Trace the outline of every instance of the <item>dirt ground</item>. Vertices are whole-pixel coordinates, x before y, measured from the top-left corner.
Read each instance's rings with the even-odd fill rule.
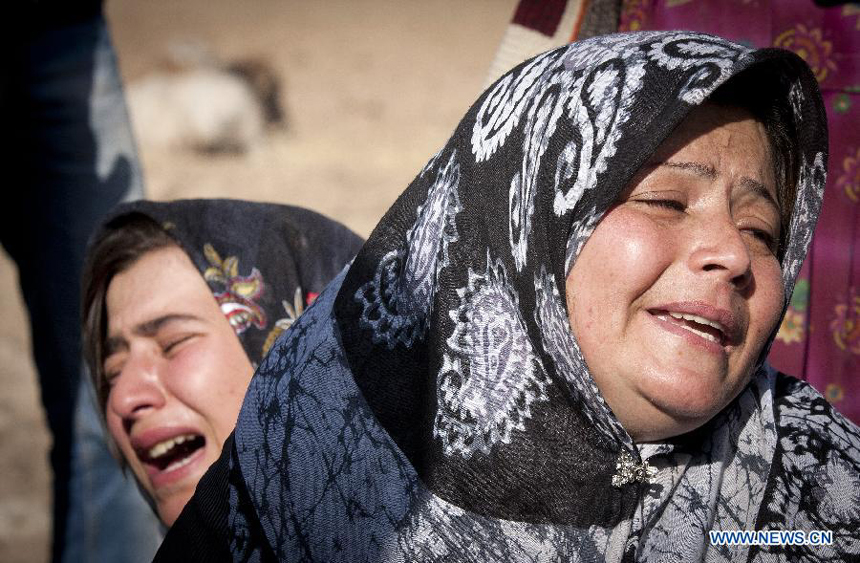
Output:
[[[288,128],[271,136],[253,153],[237,156],[205,156],[140,146],[148,197],[160,200],[188,197],[230,197],[304,205],[340,220],[364,236],[427,160],[442,146],[458,121],[480,91],[493,56],[513,12],[516,0],[320,0],[256,0],[245,2],[222,0],[107,0],[107,13],[126,83],[150,73],[171,41],[199,41],[227,61],[245,57],[262,57],[269,61],[284,82]],[[49,442],[35,382],[26,317],[17,286],[16,269],[4,254],[0,258],[0,390],[0,562],[46,561],[48,556],[50,485],[47,457]]]

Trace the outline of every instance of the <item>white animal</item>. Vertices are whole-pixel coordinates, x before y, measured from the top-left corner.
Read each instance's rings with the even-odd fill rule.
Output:
[[[175,49],[164,69],[130,84],[127,89],[127,98],[134,128],[139,144],[170,149],[190,149],[206,152],[247,152],[262,142],[267,124],[280,124],[284,118],[280,108],[278,81],[270,67],[259,61],[248,61],[227,66],[219,64],[206,51],[190,52],[187,47],[183,50]]]

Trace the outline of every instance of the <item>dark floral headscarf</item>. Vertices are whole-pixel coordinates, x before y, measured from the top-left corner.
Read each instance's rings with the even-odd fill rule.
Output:
[[[754,50],[703,34],[672,32],[602,36],[540,55],[504,75],[471,108],[450,139],[385,215],[346,274],[339,277],[277,345],[252,380],[234,436],[166,540],[160,557],[222,545],[235,560],[338,561],[699,561],[846,558],[859,555],[860,432],[808,387],[759,365],[749,386],[719,415],[691,434],[657,444],[636,444],[610,410],[593,381],[569,325],[564,296],[566,274],[590,234],[633,175],[692,108],[706,100],[726,80],[746,70],[767,76],[765,89],[783,105],[797,135],[795,200],[782,265],[786,299],[790,294],[819,213],[826,161],[826,121],[814,77],[800,58],[783,50]],[[831,530],[833,545],[784,549],[711,543],[710,530]]]
[[[258,365],[279,335],[290,326],[303,311],[355,255],[363,243],[362,239],[343,225],[310,210],[293,206],[226,199],[190,199],[167,202],[137,201],[119,205],[103,223],[109,225],[131,214],[143,215],[158,223],[186,253],[208,284],[222,311],[229,321],[253,365]]]

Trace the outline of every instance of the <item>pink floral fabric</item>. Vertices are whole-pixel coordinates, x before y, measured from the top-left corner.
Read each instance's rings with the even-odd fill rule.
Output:
[[[755,47],[778,47],[798,53],[812,68],[822,89],[829,121],[830,160],[823,207],[811,250],[802,270],[786,315],[769,356],[770,363],[780,370],[806,379],[846,416],[856,422],[860,421],[860,248],[860,133],[860,4],[852,3],[826,8],[819,7],[810,0],[623,0],[619,30],[657,30],[682,29],[711,33]]]

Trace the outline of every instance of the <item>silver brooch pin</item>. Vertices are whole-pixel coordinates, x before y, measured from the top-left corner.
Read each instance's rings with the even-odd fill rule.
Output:
[[[656,468],[651,467],[647,461],[638,464],[636,460],[629,452],[622,451],[616,463],[616,472],[612,479],[612,485],[617,488],[636,482],[647,483],[651,483],[656,473]]]

